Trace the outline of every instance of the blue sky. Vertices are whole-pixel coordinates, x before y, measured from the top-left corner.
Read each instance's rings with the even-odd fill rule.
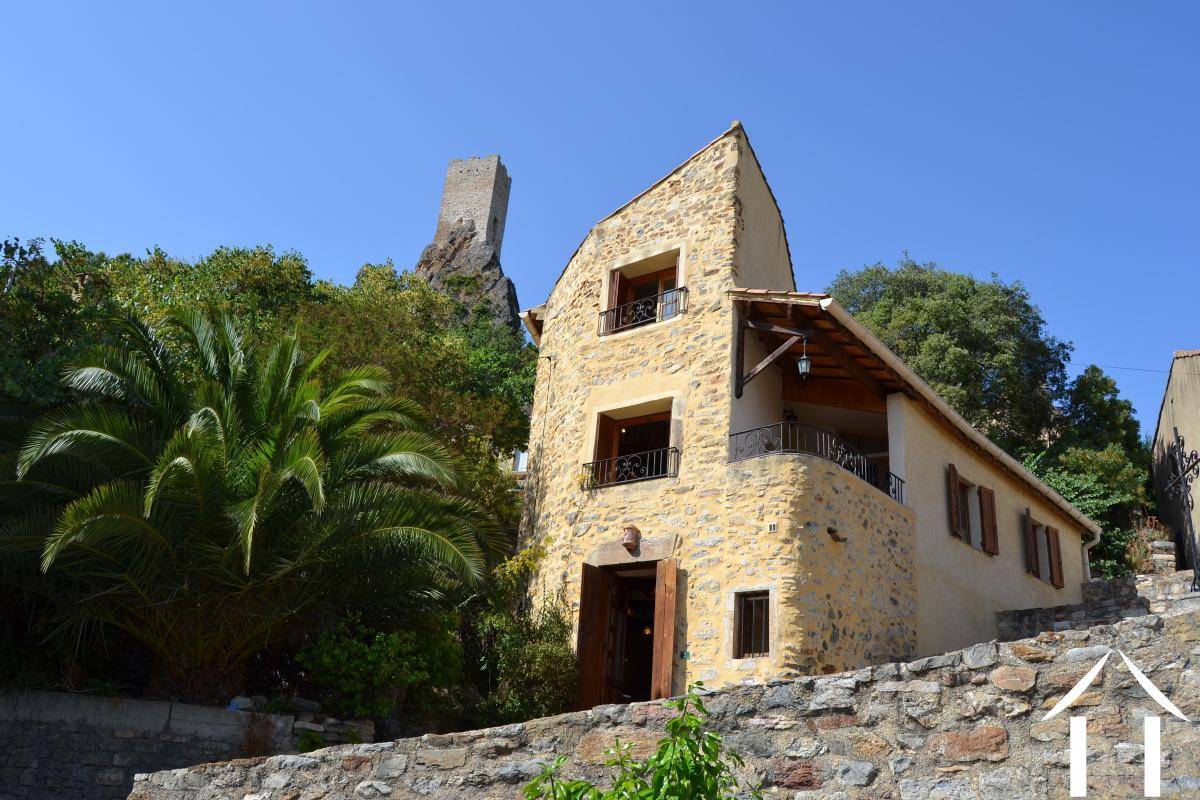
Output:
[[[525,307],[541,301],[588,227],[740,118],[745,123],[784,212],[801,289],[822,289],[839,269],[910,255],[952,269],[1025,282],[1056,335],[1076,343],[1075,362],[1165,371],[1173,349],[1200,346],[1196,323],[1200,112],[1200,5],[1192,3],[982,3],[594,4],[348,3],[63,4],[9,4],[0,14],[5,40],[0,84],[8,114],[0,133],[0,236],[73,238],[108,252],[141,252],[155,245],[190,259],[223,245],[267,244],[304,253],[316,275],[346,283],[364,261],[410,266],[433,232],[445,163],[451,158],[500,152],[514,179],[503,261]],[[1147,429],[1153,427],[1166,374],[1113,369]]]

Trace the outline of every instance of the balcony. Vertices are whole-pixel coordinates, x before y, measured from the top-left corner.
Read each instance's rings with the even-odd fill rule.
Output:
[[[583,464],[581,482],[584,489],[592,489],[665,477],[674,477],[678,474],[679,450],[675,446],[622,455]]]
[[[904,505],[904,481],[892,473],[883,469],[854,447],[830,432],[814,426],[796,422],[782,422],[730,435],[729,458],[730,463],[758,457],[779,454],[803,454],[812,455],[834,463],[875,487]]]
[[[603,336],[667,320],[684,313],[687,309],[688,291],[686,286],[667,290],[655,295],[631,301],[599,313],[599,334]]]

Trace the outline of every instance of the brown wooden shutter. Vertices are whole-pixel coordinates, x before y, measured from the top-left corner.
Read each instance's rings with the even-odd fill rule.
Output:
[[[625,280],[619,270],[614,270],[610,273],[609,294],[607,309],[611,309],[621,304],[622,294]]]
[[[991,555],[998,555],[998,535],[994,492],[989,488],[981,486],[978,488],[982,533],[982,550]]]
[[[1026,571],[1036,576],[1040,576],[1040,570],[1036,534],[1030,509],[1026,507],[1024,518],[1024,531],[1026,566]]]
[[[669,558],[658,561],[656,572],[655,601],[651,687],[651,699],[658,699],[672,696],[676,622],[676,609],[677,565],[675,560]]]
[[[1059,531],[1054,528],[1047,527],[1046,530],[1050,568],[1050,577],[1052,585],[1058,588],[1062,588],[1064,584],[1059,536]]]
[[[578,708],[589,709],[602,703],[604,694],[605,634],[607,629],[611,586],[611,575],[600,567],[584,564],[581,583],[577,654],[580,681],[579,685]]]
[[[960,526],[959,489],[959,477],[956,467],[952,464],[948,464],[947,473],[947,486],[949,499],[950,535],[961,539],[963,534]]]
[[[614,457],[616,453],[616,439],[619,434],[615,420],[605,414],[600,414],[597,419],[595,449],[594,459],[598,461]]]

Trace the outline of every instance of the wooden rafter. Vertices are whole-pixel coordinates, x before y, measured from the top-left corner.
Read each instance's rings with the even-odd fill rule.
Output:
[[[738,326],[736,362],[737,379],[735,389],[735,397],[742,397],[745,385],[782,356],[794,345],[813,332],[808,329],[792,329],[752,320],[742,320]],[[763,359],[748,372],[744,372],[745,329],[751,329],[782,334],[790,337]]]

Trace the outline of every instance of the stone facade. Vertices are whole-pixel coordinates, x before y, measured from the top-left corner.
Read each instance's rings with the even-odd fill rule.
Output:
[[[255,714],[167,702],[106,698],[75,694],[10,690],[0,695],[0,800],[104,800],[127,797],[135,774],[242,756],[248,753],[296,752],[303,732],[316,732],[328,744],[373,740],[375,731],[370,721],[349,723],[314,714],[292,715]]]
[[[1153,476],[1159,519],[1170,530],[1179,549],[1180,568],[1192,568],[1195,542],[1188,543],[1188,537],[1200,531],[1200,504],[1194,504],[1186,512],[1180,498],[1167,490],[1174,474],[1170,452],[1177,435],[1183,439],[1185,454],[1193,454],[1200,445],[1200,349],[1178,350],[1173,356],[1152,442],[1153,462]],[[1193,489],[1193,499],[1197,496]]]
[[[883,391],[877,381],[864,405],[850,405],[854,380],[805,383],[814,395],[827,389],[824,405],[808,404],[827,420],[870,420],[892,461],[882,469],[908,481],[908,502],[836,464],[837,455],[769,454],[731,462],[731,436],[784,420],[785,383],[778,361],[739,394],[735,373],[739,324],[755,302],[804,303],[824,315],[823,295],[787,295],[794,282],[782,219],[743,128],[736,124],[685,163],[591,229],[566,266],[546,303],[524,316],[541,349],[532,414],[530,452],[521,540],[547,551],[532,590],[535,599],[562,593],[585,630],[597,623],[583,607],[587,566],[613,570],[673,558],[679,572],[673,640],[670,650],[674,692],[697,679],[716,687],[741,681],[823,673],[937,653],[996,636],[995,613],[999,609],[1078,602],[1086,571],[1079,514],[1037,488],[1017,464],[1004,465],[947,418],[931,413],[932,404],[887,365],[878,370],[896,379]],[[597,488],[583,480],[583,466],[600,457],[601,414],[618,419],[669,410],[669,445],[678,450],[678,471],[656,479]],[[597,324],[627,277],[675,263],[675,283],[687,291],[686,311],[616,333]],[[992,555],[948,535],[946,468],[953,463],[974,484],[993,488],[1000,552]],[[767,657],[735,658],[735,601],[738,592],[770,592],[770,651]],[[1021,516],[1029,510],[1038,520],[1063,531],[1063,584],[1026,572]],[[633,526],[651,546],[629,559],[618,546],[625,528]],[[759,340],[746,336],[746,369],[771,352]],[[848,345],[874,358],[861,333]]]
[[[904,664],[885,664],[835,675],[730,688],[707,697],[713,727],[747,760],[741,774],[751,783],[761,783],[766,797],[793,800],[1046,800],[1068,796],[1068,714],[1042,722],[1047,710],[1110,648],[1119,648],[1192,720],[1200,719],[1200,614],[1188,613],[1166,619],[1150,615],[1084,631],[1070,631],[1007,644],[988,643]],[[556,755],[568,757],[562,773],[604,783],[609,773],[604,754],[617,740],[633,743],[636,754],[647,754],[661,735],[669,710],[655,702],[610,706],[493,729],[327,749],[308,754],[210,764],[141,777],[130,800],[312,800],[336,798],[406,798],[502,800],[519,797],[522,786]],[[1163,797],[1200,797],[1200,729],[1162,713],[1115,657],[1070,713],[1088,717],[1088,796],[1097,800],[1142,797],[1142,718],[1152,713],[1162,717]]]
[[[515,329],[519,327],[517,298],[514,284],[505,275],[500,263],[511,181],[498,155],[449,162],[434,240],[421,254],[414,272],[437,288],[455,297],[471,310],[481,307],[497,321]]]
[[[647,539],[665,542],[681,571],[672,686],[678,691],[695,679],[720,685],[742,680],[825,672],[908,657],[914,653],[913,513],[833,464],[811,456],[790,454],[729,464],[733,308],[726,293],[734,286],[738,231],[745,227],[737,212],[742,176],[759,169],[738,127],[673,174],[590,231],[547,302],[532,423],[533,436],[522,541],[542,543],[548,553],[534,587],[535,597],[563,590],[569,603],[578,611],[582,564],[619,539],[624,526],[636,525]],[[605,410],[656,402],[671,408],[671,439],[680,449],[678,476],[588,491],[580,487],[580,466],[591,460],[597,414]],[[602,337],[597,332],[597,317],[611,267],[677,249],[679,280],[689,291],[687,312],[665,322]],[[733,659],[731,612],[734,592],[765,589],[771,593],[773,647],[767,658]]]

